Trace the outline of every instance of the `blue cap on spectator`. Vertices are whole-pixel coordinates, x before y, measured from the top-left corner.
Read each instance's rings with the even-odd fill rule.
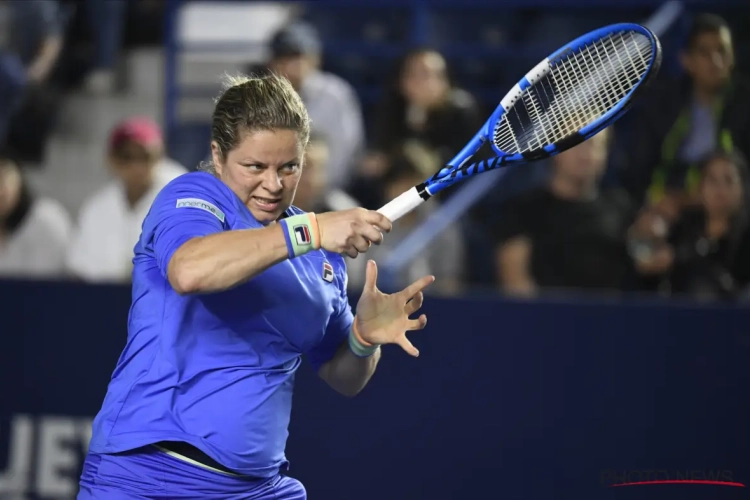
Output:
[[[321,42],[317,30],[310,24],[303,22],[295,22],[280,29],[273,37],[270,43],[270,47],[271,53],[274,58],[280,57],[313,54],[318,54],[321,50]]]

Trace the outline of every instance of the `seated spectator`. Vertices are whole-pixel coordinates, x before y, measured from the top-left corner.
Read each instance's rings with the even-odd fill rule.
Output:
[[[553,158],[551,175],[547,185],[510,200],[500,210],[501,215],[493,231],[497,243],[496,262],[499,281],[504,291],[515,294],[532,295],[543,289],[569,288],[618,290],[623,287],[631,271],[626,236],[634,214],[629,198],[622,192],[601,192],[599,187],[600,179],[605,169],[610,131],[607,129],[585,142]]]
[[[341,189],[326,187],[326,179],[329,174],[329,149],[325,140],[320,135],[312,135],[305,152],[302,175],[298,184],[294,199],[294,205],[306,211],[318,213],[351,209],[359,206],[358,202]]]
[[[418,141],[438,155],[441,164],[445,164],[460,151],[481,126],[481,118],[477,103],[469,93],[452,85],[449,79],[446,61],[438,51],[427,49],[417,49],[406,54],[399,64],[396,80],[390,83],[379,109],[375,125],[372,150],[363,163],[360,179],[354,193],[358,200],[377,187],[377,179],[381,178],[389,168],[388,157],[397,153],[406,141]],[[368,205],[379,204],[382,200],[367,200]]]
[[[58,60],[63,44],[61,15],[58,2],[51,0],[14,0],[0,4],[0,24],[4,24],[0,38],[0,89],[2,93],[0,104],[0,143],[12,144],[15,152],[23,160],[37,162],[42,160],[47,138],[52,131],[59,101],[59,94],[51,84],[49,78]]]
[[[71,219],[59,202],[35,195],[29,187],[16,160],[10,155],[0,153],[0,276],[9,277],[40,278],[59,278],[65,276],[65,255],[71,233]]]
[[[158,192],[173,179],[186,172],[185,168],[164,157],[164,147],[159,126],[147,119],[133,118],[118,125],[111,134],[109,144],[109,163],[115,179],[85,201],[80,211],[77,229],[67,257],[68,266],[73,274],[80,279],[91,282],[124,282],[130,279],[132,268],[133,249],[140,235],[142,222],[149,210]]]
[[[270,43],[271,58],[268,64],[268,69],[289,79],[301,97],[308,110],[311,120],[312,131],[322,136],[329,146],[329,173],[325,184],[330,187],[345,187],[354,173],[355,167],[364,145],[364,124],[358,96],[351,85],[341,78],[333,74],[321,71],[322,45],[317,32],[313,26],[302,22],[295,22],[281,29],[273,37]]]
[[[431,274],[435,276],[436,280],[427,293],[455,294],[460,291],[463,280],[464,266],[464,244],[459,225],[451,225],[397,275],[395,282],[389,282],[387,286],[398,287],[406,286],[420,276]],[[439,206],[435,201],[423,204],[394,223],[392,231],[384,236],[383,242],[379,245],[373,245],[365,256],[355,259],[346,258],[350,286],[357,289],[364,284],[366,260],[373,259],[380,263]],[[388,199],[394,198],[425,179],[423,171],[428,170],[433,172],[437,170],[438,164],[419,165],[421,162],[428,161],[426,156],[418,155],[408,149],[388,160],[393,164],[385,176],[385,194]]]
[[[634,116],[632,141],[628,149],[627,169],[623,174],[623,182],[637,203],[645,202],[669,224],[684,205],[692,203],[697,195],[700,175],[696,164],[708,154],[717,149],[728,151],[736,147],[746,155],[750,152],[750,85],[737,75],[733,75],[734,63],[734,51],[731,32],[725,20],[715,15],[701,14],[695,18],[681,56],[681,63],[686,75],[679,81],[668,81],[656,86],[638,106],[639,111]]]
[[[673,249],[671,261],[663,267],[672,294],[689,296],[700,299],[728,299],[738,296],[750,282],[750,227],[748,223],[748,167],[743,157],[737,152],[728,153],[720,151],[711,155],[700,167],[701,177],[699,187],[700,201],[698,205],[684,208],[669,235],[668,242]]]

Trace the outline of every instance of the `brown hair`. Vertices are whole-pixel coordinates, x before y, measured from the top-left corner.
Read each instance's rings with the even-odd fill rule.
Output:
[[[262,130],[288,129],[296,132],[302,145],[306,147],[310,134],[310,120],[306,109],[299,96],[287,79],[274,74],[259,76],[226,76],[224,89],[217,99],[212,118],[212,127],[211,140],[217,143],[222,159],[239,144],[243,133]],[[212,161],[202,163],[199,169],[213,173],[216,169]]]

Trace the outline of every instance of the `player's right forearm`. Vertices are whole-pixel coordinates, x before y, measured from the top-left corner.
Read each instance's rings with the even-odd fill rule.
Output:
[[[168,265],[168,275],[171,286],[180,294],[208,293],[229,289],[250,279],[272,266],[288,258],[289,254],[282,228],[278,223],[267,228],[229,231],[192,239],[184,244],[175,252]]]

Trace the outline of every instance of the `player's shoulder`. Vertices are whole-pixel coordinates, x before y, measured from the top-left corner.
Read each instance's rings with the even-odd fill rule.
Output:
[[[186,214],[186,211],[175,209],[190,208],[195,208],[203,210],[212,214],[223,224],[235,217],[237,212],[237,198],[227,185],[210,173],[204,172],[189,172],[174,178],[164,186],[158,194],[146,218],[146,227],[159,220],[167,214],[172,214],[179,218],[181,214]]]
[[[163,202],[167,201],[172,202],[175,198],[188,200],[193,199],[201,200],[212,203],[218,203],[228,208],[232,205],[233,195],[229,187],[215,176],[208,172],[193,172],[185,173],[174,178],[167,183],[158,195],[157,200]]]

